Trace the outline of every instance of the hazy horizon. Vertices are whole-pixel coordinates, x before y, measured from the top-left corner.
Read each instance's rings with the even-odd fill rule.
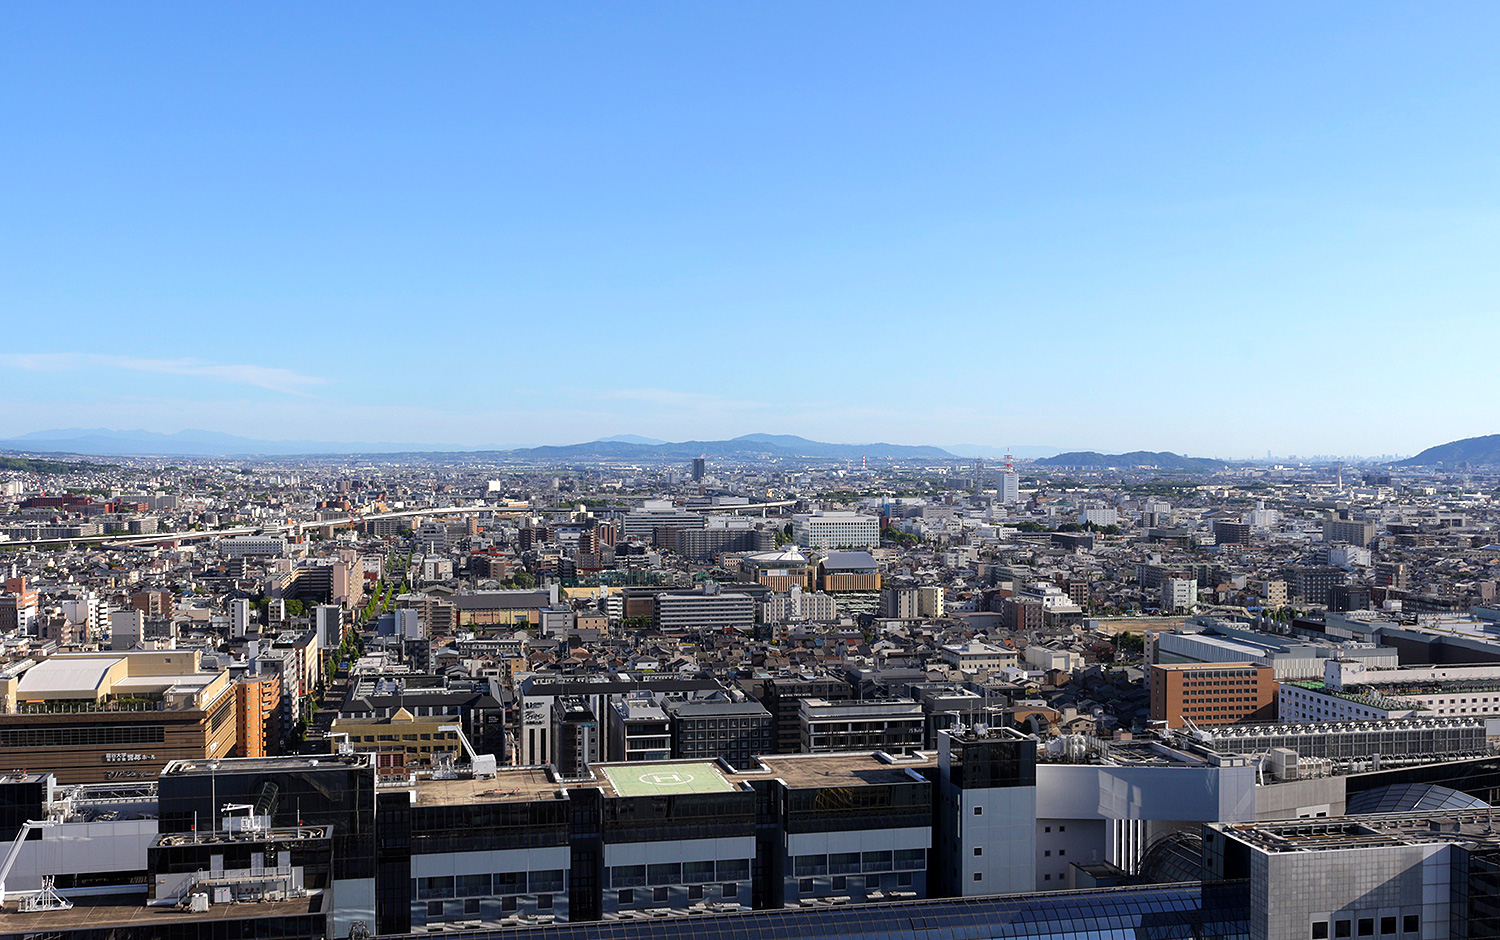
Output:
[[[858,4],[406,7],[226,6],[6,5],[0,12],[0,76],[7,90],[7,213],[0,280],[7,329],[0,439],[48,428],[217,429],[251,438],[528,445],[582,442],[625,432],[670,441],[790,432],[813,440],[1169,451],[1199,456],[1406,454],[1492,430],[1477,352],[1500,341],[1497,184],[1500,6],[1324,3],[901,7]]]

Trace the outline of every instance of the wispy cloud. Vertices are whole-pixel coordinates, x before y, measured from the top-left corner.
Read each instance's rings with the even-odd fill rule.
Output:
[[[189,377],[235,385],[245,385],[292,395],[308,396],[311,388],[326,383],[326,378],[302,374],[285,368],[247,364],[214,363],[194,358],[160,359],[89,353],[50,352],[0,354],[0,366],[35,372],[48,372],[111,369]]]

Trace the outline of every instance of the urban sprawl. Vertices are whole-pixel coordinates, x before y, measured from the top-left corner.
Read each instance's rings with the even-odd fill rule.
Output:
[[[704,937],[1087,937],[1424,938],[1500,936],[1500,840],[1489,805],[1500,797],[1500,476],[1427,467],[1282,461],[1179,469],[1136,463],[732,457],[672,461],[411,455],[373,457],[9,459],[0,473],[0,937],[95,939],[441,936],[573,940],[697,940]]]

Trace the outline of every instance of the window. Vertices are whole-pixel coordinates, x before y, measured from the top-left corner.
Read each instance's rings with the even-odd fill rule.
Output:
[[[506,896],[501,899],[501,908],[502,912],[513,912],[517,910],[518,904],[518,899],[514,896]]]
[[[456,894],[461,897],[476,897],[490,894],[491,879],[489,874],[457,875]]]
[[[1380,933],[1383,935],[1392,935],[1396,933],[1397,929],[1397,920],[1396,916],[1385,916],[1381,918],[1380,927]]]
[[[648,883],[652,885],[675,884],[681,882],[681,865],[674,863],[669,864],[656,864],[648,865]]]
[[[1051,874],[1045,874],[1044,877],[1044,881],[1050,881],[1052,878]]]
[[[728,898],[736,897],[738,893],[738,887],[737,883],[726,883],[722,885],[722,896]]]
[[[847,886],[847,876],[835,876],[831,878],[831,885],[832,889],[840,891],[846,890]]]
[[[704,896],[704,890],[702,884],[693,884],[688,887],[688,898],[691,900],[701,900]]]
[[[463,901],[464,906],[463,910],[466,915],[471,914],[480,914],[480,900],[477,898],[468,898]]]
[[[508,894],[526,894],[526,872],[500,872],[493,875],[493,893],[501,895]],[[615,871],[619,871],[618,867]]]
[[[1045,850],[1044,853],[1044,857],[1051,857],[1053,851],[1049,850]]]
[[[1418,915],[1404,915],[1402,923],[1402,933],[1415,933],[1419,931],[1420,925],[1420,919]]]
[[[975,882],[979,882],[983,880],[983,872],[974,872],[971,879]]]
[[[804,894],[809,894],[813,892],[814,888],[814,881],[810,878],[798,880],[798,892]]]
[[[662,887],[656,887],[652,889],[652,899],[654,903],[663,903],[668,901],[668,895],[669,889],[664,886]]]
[[[634,893],[633,889],[623,889],[618,892],[618,905],[629,905],[634,903]]]
[[[701,884],[710,882],[714,880],[714,861],[700,861],[683,863],[683,881],[690,884]]]
[[[535,892],[559,892],[564,890],[564,883],[563,870],[551,870],[530,872],[530,891]]]
[[[855,874],[861,872],[861,862],[860,853],[855,852],[851,853],[835,853],[830,855],[828,870],[830,874],[838,875]]]
[[[1351,936],[1352,921],[1345,919],[1334,921],[1334,934],[1335,938],[1347,938]]]
[[[1374,918],[1360,918],[1357,922],[1357,935],[1361,937],[1369,937],[1374,935]]]
[[[976,857],[981,857],[983,854],[983,847],[975,847],[973,850],[973,855]]]
[[[983,806],[975,806],[973,809],[973,816],[983,816]]]
[[[1066,826],[1064,825],[1059,825],[1058,829],[1060,833],[1066,831]]]
[[[550,894],[539,894],[537,897],[537,910],[551,910],[553,906],[553,896]]]
[[[1059,849],[1058,852],[1059,857],[1063,857],[1066,853],[1066,849]]]

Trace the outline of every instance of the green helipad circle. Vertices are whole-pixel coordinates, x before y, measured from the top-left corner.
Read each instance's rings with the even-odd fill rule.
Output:
[[[694,775],[681,771],[657,771],[641,774],[638,779],[643,783],[656,787],[683,786],[689,785],[696,779]]]

